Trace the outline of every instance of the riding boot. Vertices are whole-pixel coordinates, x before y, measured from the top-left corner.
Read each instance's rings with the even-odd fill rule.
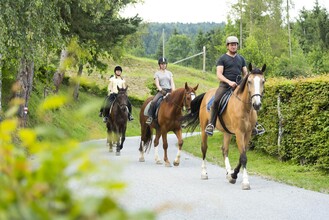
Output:
[[[216,125],[217,115],[217,111],[216,111],[214,106],[212,106],[211,111],[211,115],[210,122],[206,127],[205,131],[208,136],[212,136],[213,134],[214,129]]]
[[[132,106],[128,98],[128,105],[127,103],[128,111],[128,120],[130,121],[134,120],[133,116],[132,115]]]
[[[128,114],[128,120],[130,121],[134,120],[134,119],[131,113],[129,111]]]
[[[148,113],[149,116],[146,122],[146,124],[150,125],[151,124],[153,120],[154,110],[154,105],[156,105],[152,102],[150,105],[150,107]]]

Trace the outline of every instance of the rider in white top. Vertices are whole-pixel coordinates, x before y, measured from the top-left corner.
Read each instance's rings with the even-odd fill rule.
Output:
[[[100,110],[99,116],[101,117],[104,116],[103,121],[104,122],[106,122],[109,116],[108,114],[110,109],[111,104],[112,104],[116,97],[118,93],[118,91],[117,87],[122,88],[126,88],[126,81],[121,77],[122,69],[120,66],[115,66],[114,71],[115,75],[110,77],[109,82],[110,80],[108,87],[108,95],[105,99],[103,105]],[[134,119],[131,113],[132,111],[132,107],[130,102],[128,99],[128,110],[129,108],[128,116],[128,120],[131,121]]]

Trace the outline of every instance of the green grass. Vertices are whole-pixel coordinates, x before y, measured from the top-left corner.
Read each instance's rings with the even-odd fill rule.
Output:
[[[276,181],[306,189],[325,193],[329,193],[329,187],[328,174],[320,172],[309,167],[296,165],[289,162],[282,162],[257,150],[257,145],[254,150],[248,150],[247,154],[248,160],[247,168],[249,173],[252,174],[259,175],[267,179]],[[221,149],[222,143],[222,137],[221,133],[215,133],[213,137],[208,138],[208,142],[207,161],[218,165],[224,168],[224,162]],[[184,143],[183,150],[201,158],[201,135],[198,135],[184,139]],[[232,141],[230,147],[229,156],[232,168],[234,168],[238,162],[239,153],[236,145],[232,138]]]

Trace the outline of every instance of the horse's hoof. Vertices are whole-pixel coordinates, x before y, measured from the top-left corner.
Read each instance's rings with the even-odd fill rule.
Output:
[[[236,179],[232,178],[231,174],[227,174],[226,177],[229,182],[229,183],[234,184],[236,183]]]
[[[143,158],[139,158],[139,162],[145,162],[145,159]]]
[[[165,165],[165,167],[171,167],[173,166],[169,163],[171,162],[166,162]]]
[[[116,152],[116,156],[120,156],[120,152]]]
[[[157,159],[156,164],[161,165],[163,164],[161,160],[158,160]]]
[[[250,190],[250,184],[248,183],[242,183],[242,190]]]
[[[181,163],[177,162],[172,163],[175,165],[173,166],[179,166],[179,164]]]
[[[113,149],[111,148],[110,147],[109,152],[113,152]]]
[[[208,175],[206,174],[201,174],[201,179],[204,180],[208,180]]]

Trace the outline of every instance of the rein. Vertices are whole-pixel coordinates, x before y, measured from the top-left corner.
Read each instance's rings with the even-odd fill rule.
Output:
[[[187,111],[191,109],[190,108],[186,108],[187,104],[186,101],[187,103],[186,99],[186,95],[191,95],[195,93],[192,92],[185,92],[183,103],[183,107],[182,107],[175,102],[173,101],[167,101],[174,105],[178,108],[183,108],[183,111]]]

